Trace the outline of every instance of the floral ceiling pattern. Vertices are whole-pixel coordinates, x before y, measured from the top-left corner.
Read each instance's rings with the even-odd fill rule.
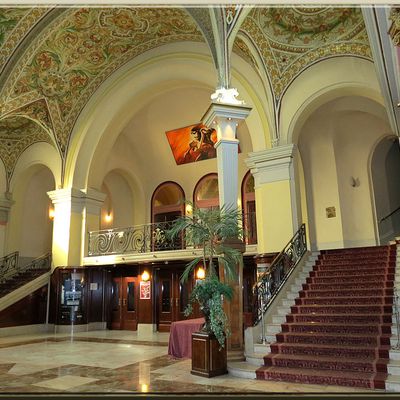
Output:
[[[155,8],[89,8],[67,10],[44,29],[41,36],[34,40],[10,75],[1,94],[2,114],[12,114],[23,105],[45,99],[58,147],[64,159],[71,132],[79,113],[98,86],[119,67],[136,56],[150,49],[168,43],[182,41],[204,41],[203,36],[185,10],[170,8],[159,9]]]
[[[20,155],[31,145],[38,142],[46,142],[53,144],[47,132],[33,120],[19,116],[14,116],[0,120],[0,157],[5,166],[8,186],[17,161]]]
[[[0,156],[6,167],[8,180],[21,153],[34,142],[43,141],[53,144],[60,152],[61,160],[65,162],[72,131],[80,113],[98,87],[120,67],[142,53],[165,44],[185,41],[196,42],[207,42],[215,59],[214,39],[209,16],[204,9],[162,8],[38,8],[0,8]],[[243,58],[259,72],[263,68],[270,80],[275,97],[279,101],[288,85],[307,67],[321,59],[338,55],[354,55],[371,59],[369,44],[360,9],[348,8],[264,8],[256,7],[248,11],[234,44],[233,51]]]
[[[372,59],[367,35],[360,9],[346,7],[340,8],[255,8],[251,10],[241,27],[240,33],[246,37],[254,44],[262,59],[276,98],[278,102],[285,90],[295,77],[308,66],[322,59],[334,56],[345,55],[352,55]]]

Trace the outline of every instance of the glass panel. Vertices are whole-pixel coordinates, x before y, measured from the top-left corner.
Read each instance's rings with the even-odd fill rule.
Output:
[[[246,182],[245,187],[245,192],[248,193],[253,193],[255,192],[254,177],[251,175],[250,175]]]
[[[210,178],[205,178],[203,182],[201,182],[197,190],[196,197],[196,201],[203,200],[218,199],[219,195],[218,186],[218,178],[216,177],[208,177]]]
[[[128,282],[127,289],[127,311],[135,311],[135,293],[134,295],[135,283],[133,282]]]
[[[184,284],[180,283],[179,286],[180,292],[179,296],[180,295],[179,301],[180,307],[179,306],[180,310],[179,311],[183,313],[188,303],[188,297],[189,299],[187,284]]]
[[[170,205],[178,205],[182,203],[183,199],[181,190],[176,184],[167,184],[159,189],[155,197],[153,205],[156,207]]]
[[[119,285],[117,282],[113,281],[112,284],[112,309],[114,310],[118,310],[119,306]]]
[[[170,281],[168,280],[163,280],[162,283],[162,294],[161,298],[162,304],[162,312],[170,312],[171,310],[170,296],[171,294]]]

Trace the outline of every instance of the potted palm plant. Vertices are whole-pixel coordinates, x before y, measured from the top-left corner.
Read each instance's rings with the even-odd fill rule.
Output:
[[[169,237],[174,238],[184,234],[186,243],[202,250],[202,255],[194,259],[188,263],[182,275],[181,280],[186,281],[198,265],[203,264],[205,271],[205,279],[197,281],[191,293],[188,306],[185,311],[186,317],[193,312],[193,304],[197,303],[206,320],[200,334],[194,333],[192,337],[192,373],[208,377],[226,373],[226,338],[230,333],[228,319],[223,308],[223,301],[232,299],[233,291],[228,282],[236,278],[236,268],[242,259],[241,252],[237,246],[231,246],[235,239],[240,238],[242,233],[241,222],[241,212],[237,209],[228,209],[224,207],[217,209],[203,209],[192,207],[192,213],[178,218],[167,233]],[[204,355],[208,350],[211,362],[202,362],[200,368],[196,367],[196,360],[204,360]],[[216,269],[217,265],[224,270],[224,283],[220,280]],[[196,335],[202,336],[198,342],[196,342]],[[197,345],[201,342],[205,344],[207,348]]]

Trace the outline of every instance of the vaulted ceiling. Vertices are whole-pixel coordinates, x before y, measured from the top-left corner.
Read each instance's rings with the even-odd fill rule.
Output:
[[[25,149],[35,142],[44,141],[54,145],[59,151],[61,160],[65,161],[72,130],[81,111],[98,87],[116,70],[135,57],[153,48],[176,42],[206,42],[210,48],[210,56],[215,59],[215,38],[208,8],[79,8],[0,8],[0,157],[5,165],[9,181],[19,157]],[[361,12],[359,8],[277,8],[267,7],[245,8],[235,9],[227,34],[227,40],[234,41],[233,51],[245,60],[263,77],[267,77],[275,99],[279,103],[287,87],[307,67],[325,58],[347,55],[371,59],[370,49]]]

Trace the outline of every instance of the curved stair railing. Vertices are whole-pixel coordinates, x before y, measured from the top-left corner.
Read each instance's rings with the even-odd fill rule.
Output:
[[[37,271],[43,271],[43,273],[51,269],[51,253],[47,253],[33,260],[29,263],[22,266],[18,266],[19,255],[18,251],[8,255],[4,257],[0,260],[0,285],[6,284],[11,281],[17,279],[25,274],[29,273],[31,274]]]
[[[46,271],[50,270],[51,266],[51,253],[45,253],[45,254],[32,260],[31,262],[23,267],[21,272],[30,272],[40,270]]]
[[[303,224],[279,254],[275,258],[267,270],[261,275],[253,287],[254,309],[254,327],[261,321],[262,323],[262,333],[261,337],[262,343],[266,343],[265,337],[264,314],[272,303],[283,286],[307,250],[305,224]]]
[[[16,251],[5,256],[0,259],[0,282],[4,282],[11,278],[19,273],[19,268],[18,263],[19,257],[19,253],[20,252]]]

